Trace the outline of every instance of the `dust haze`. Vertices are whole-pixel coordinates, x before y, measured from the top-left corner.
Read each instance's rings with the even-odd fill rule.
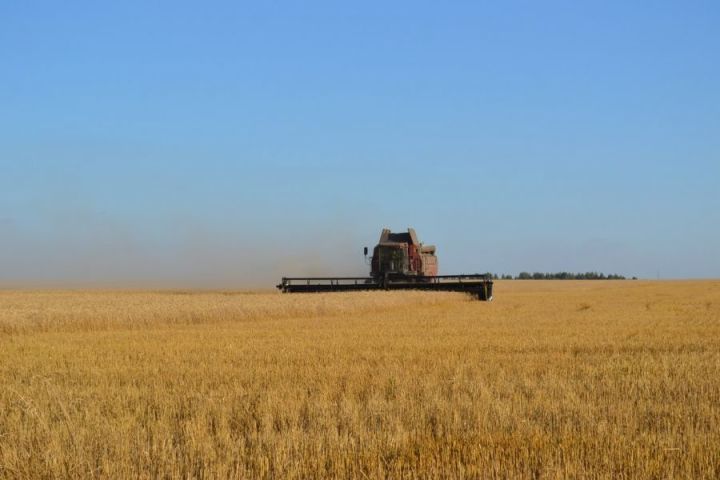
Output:
[[[0,288],[115,288],[272,289],[282,276],[367,275],[369,268],[364,262],[362,248],[367,239],[341,226],[331,232],[327,229],[290,227],[283,230],[251,226],[241,230],[235,225],[219,226],[195,219],[167,220],[159,225],[136,227],[101,212],[80,211],[53,213],[36,220],[23,222],[7,217],[0,223]]]

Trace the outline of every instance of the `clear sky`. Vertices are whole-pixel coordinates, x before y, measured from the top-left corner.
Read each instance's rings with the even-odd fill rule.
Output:
[[[285,274],[364,274],[362,246],[374,246],[382,226],[401,230],[413,225],[424,242],[437,244],[441,273],[597,270],[651,278],[720,277],[720,5],[717,1],[489,2],[141,2],[24,1],[0,3],[0,286],[262,286]]]

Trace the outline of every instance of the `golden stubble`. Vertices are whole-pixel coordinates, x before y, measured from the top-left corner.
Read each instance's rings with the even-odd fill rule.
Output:
[[[720,282],[497,281],[495,302],[485,303],[452,293],[388,292],[292,295],[258,292],[5,291],[0,298],[0,478],[66,477],[361,478],[717,478],[720,474]]]

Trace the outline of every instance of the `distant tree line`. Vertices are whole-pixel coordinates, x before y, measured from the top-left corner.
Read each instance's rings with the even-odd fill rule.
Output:
[[[626,280],[625,276],[617,274],[610,274],[606,275],[600,272],[587,272],[583,273],[561,272],[550,273],[536,272],[531,273],[524,271],[515,276],[508,274],[503,274],[499,275],[495,273],[487,272],[485,275],[494,279],[511,280],[555,280]],[[635,280],[637,277],[631,277]]]

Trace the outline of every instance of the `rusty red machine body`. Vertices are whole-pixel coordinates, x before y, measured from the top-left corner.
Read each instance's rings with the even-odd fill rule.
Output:
[[[419,241],[414,229],[408,228],[407,232],[394,233],[387,229],[382,230],[378,244],[374,248],[369,262],[371,267],[370,277],[283,277],[277,288],[286,293],[345,291],[362,290],[384,290],[405,289],[464,292],[471,294],[482,300],[492,300],[492,279],[483,274],[438,275],[438,263],[435,246],[424,245]],[[366,258],[368,249],[364,247]]]
[[[434,246],[426,246],[419,242],[415,230],[410,227],[406,233],[393,233],[388,229],[383,229],[378,243],[374,248],[371,263],[371,273],[373,277],[389,272],[400,273],[411,276],[436,276],[438,272],[438,264]]]

